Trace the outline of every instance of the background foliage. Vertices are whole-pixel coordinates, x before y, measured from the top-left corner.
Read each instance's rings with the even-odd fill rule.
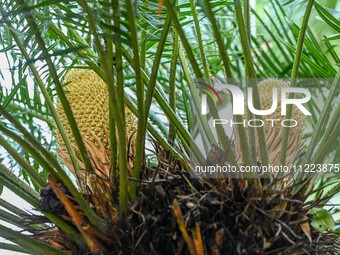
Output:
[[[52,113],[56,101],[61,100],[72,121],[72,115],[68,108],[61,82],[68,69],[78,67],[85,67],[96,71],[109,86],[111,116],[116,120],[111,126],[116,127],[121,141],[125,141],[124,104],[138,116],[137,151],[142,152],[146,138],[156,141],[184,165],[188,166],[191,136],[189,132],[190,124],[189,112],[190,102],[195,93],[192,77],[243,77],[252,76],[248,65],[253,66],[256,78],[294,78],[292,72],[296,63],[297,43],[302,27],[307,1],[258,1],[255,8],[244,12],[245,32],[240,31],[240,20],[235,12],[234,1],[165,1],[163,6],[157,0],[143,1],[28,1],[15,1],[5,0],[0,3],[1,18],[0,33],[0,54],[2,60],[0,72],[1,94],[0,129],[1,159],[0,186],[5,186],[27,201],[38,210],[39,189],[43,187],[49,174],[63,180],[74,196],[77,192],[73,178],[57,158],[55,140],[51,131],[59,117]],[[340,26],[339,2],[335,1],[315,1],[306,32],[297,78],[339,78]],[[339,136],[339,104],[338,83],[333,83],[333,97],[324,98],[325,105],[313,102],[312,112],[328,121],[321,124],[316,120],[310,123],[310,129],[306,130],[304,147],[297,161],[301,163],[312,158],[322,162],[339,162],[340,155]],[[132,200],[136,198],[136,182],[132,182],[128,190],[127,167],[124,158],[124,149],[112,145],[112,166],[118,162],[120,183],[119,206],[121,215],[127,214],[128,192]],[[315,197],[326,197],[324,204],[339,191],[340,186],[335,177],[320,181],[315,175],[310,184],[325,188],[311,195]],[[16,238],[25,251],[38,251],[46,248],[41,244],[31,247],[23,234],[7,233],[4,227],[0,232],[5,238]],[[93,222],[97,220],[78,191],[81,205]],[[138,179],[143,153],[135,157],[134,177]],[[0,208],[1,219],[18,226],[19,219],[10,217]],[[0,200],[0,205],[18,216],[19,208],[11,207]],[[253,64],[244,52],[249,47]],[[151,164],[157,162],[152,152],[149,156]],[[79,141],[80,150],[86,159],[86,151]],[[2,245],[13,250],[23,250],[19,247]],[[241,6],[246,10],[248,0]],[[74,125],[74,134],[80,133]],[[111,140],[116,138],[113,131]],[[124,98],[116,95],[124,93]],[[96,227],[101,228],[99,220]]]

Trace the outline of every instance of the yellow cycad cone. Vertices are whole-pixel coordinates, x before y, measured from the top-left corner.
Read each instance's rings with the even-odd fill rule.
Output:
[[[278,104],[276,110],[271,115],[262,116],[262,120],[264,121],[265,133],[266,141],[268,150],[269,164],[273,166],[280,166],[280,157],[283,133],[283,127],[280,123],[287,117],[281,115],[281,87],[288,87],[288,84],[283,81],[276,79],[268,79],[260,82],[258,85],[261,107],[262,110],[266,110],[271,108],[273,95],[272,88],[278,88]],[[289,127],[289,133],[285,165],[290,166],[294,161],[299,151],[302,144],[302,140],[304,129],[303,113],[295,106],[292,109],[291,119],[297,120],[297,125],[294,127]],[[240,164],[244,164],[239,136],[237,131],[236,133],[236,154],[238,157]],[[261,163],[261,157],[258,137],[256,133],[256,141],[257,161]],[[284,125],[292,125],[295,123],[290,123],[287,121]]]
[[[96,171],[96,175],[105,178],[109,178],[110,164],[109,128],[109,116],[108,93],[107,86],[101,78],[92,70],[78,69],[72,69],[66,75],[63,82],[65,91],[79,129],[94,165]],[[56,108],[61,121],[64,126],[68,136],[75,150],[80,168],[84,170],[84,165],[80,159],[76,144],[62,106],[58,101]],[[125,111],[127,139],[132,138],[131,146],[133,152],[136,126],[136,122],[135,117],[126,106]],[[58,145],[58,153],[66,165],[74,172],[67,149],[59,132],[55,132]],[[85,172],[82,177],[87,178]]]

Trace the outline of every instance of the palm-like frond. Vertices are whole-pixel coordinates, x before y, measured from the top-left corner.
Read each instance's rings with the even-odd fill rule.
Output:
[[[312,92],[319,93],[325,103],[322,109],[317,100],[312,98],[308,108],[314,115],[308,124],[310,129],[305,132],[305,144],[296,159],[296,163],[337,163],[340,154],[339,143],[339,47],[337,43],[339,28],[338,12],[313,1],[308,1],[308,7],[312,6],[331,32],[321,37],[311,28],[307,26],[308,12],[303,23],[288,11],[289,6],[306,6],[300,1],[290,1],[284,6],[279,0],[271,0],[269,7],[251,10],[257,29],[249,27],[248,1],[244,1],[244,10],[238,1],[165,1],[160,14],[159,1],[83,1],[5,1],[0,4],[1,17],[0,34],[0,55],[5,57],[9,70],[0,69],[1,80],[0,109],[0,131],[1,157],[0,186],[5,186],[27,201],[63,232],[58,238],[67,240],[63,246],[58,242],[52,243],[51,234],[45,224],[30,222],[23,229],[39,237],[35,238],[1,226],[0,235],[14,242],[20,246],[0,244],[0,247],[35,254],[63,254],[60,250],[94,251],[102,245],[114,246],[110,240],[116,236],[118,230],[112,230],[108,222],[116,224],[116,215],[104,218],[105,206],[111,206],[113,211],[119,210],[121,220],[136,208],[129,208],[129,198],[140,205],[145,202],[138,200],[138,188],[143,181],[153,183],[160,172],[166,176],[169,171],[190,170],[190,156],[203,162],[206,152],[201,152],[193,142],[196,134],[189,129],[197,125],[202,128],[207,149],[214,143],[233,152],[231,138],[221,129],[211,132],[206,116],[192,119],[190,107],[199,107],[201,100],[192,78],[237,78],[241,77],[260,78],[291,78],[294,84],[298,78],[337,78],[328,88],[331,93],[323,94],[324,87],[310,88]],[[89,68],[98,74],[108,87],[109,107],[110,175],[87,194],[79,193],[88,189],[74,185],[75,180],[82,184],[81,176],[97,178],[95,159],[87,141],[83,139],[69,102],[63,78],[67,71],[73,68]],[[319,181],[316,173],[311,180],[302,180],[291,192],[303,201],[315,196],[322,206],[339,191],[340,185],[334,182],[334,174]],[[242,151],[246,164],[250,165],[256,158],[255,134],[259,134],[259,146],[261,162],[265,165],[268,160],[264,129],[249,131],[240,128]],[[62,217],[41,209],[38,192],[48,181],[50,175],[50,186],[57,195],[53,199],[63,201],[66,212]],[[133,172],[130,177],[128,163],[125,106],[138,117]],[[0,208],[0,218],[19,227],[22,219],[30,217],[0,200],[0,206],[10,211],[13,216]],[[68,163],[74,169],[75,175],[70,177],[70,172],[59,159],[52,129],[60,133],[70,159]],[[156,158],[150,163],[145,162],[145,142],[149,139],[156,144]],[[64,109],[68,123],[63,123],[55,108],[57,100]],[[145,169],[158,165],[151,179],[144,180]],[[259,197],[266,197],[259,182],[249,182],[260,193]],[[70,125],[75,142],[71,143],[63,125]],[[230,152],[227,159],[233,166],[239,164],[234,154]],[[257,85],[253,83],[241,83],[240,87],[253,86],[257,98]],[[211,115],[217,119],[220,113],[216,110]],[[283,210],[278,204],[274,203],[274,210]],[[9,75],[11,84],[2,84]],[[76,203],[63,195],[64,190]],[[312,191],[314,183],[321,189]],[[333,101],[336,105],[334,111],[330,112]],[[110,201],[101,205],[100,199]],[[321,188],[329,188],[323,195]],[[214,109],[211,99],[207,103]],[[282,156],[287,150],[283,145]],[[83,220],[87,228],[78,221]],[[226,185],[222,180],[219,187]]]

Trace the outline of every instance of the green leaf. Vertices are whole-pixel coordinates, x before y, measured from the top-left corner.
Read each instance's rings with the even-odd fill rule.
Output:
[[[285,3],[281,5],[284,6],[286,6],[294,2],[297,2],[297,6],[299,4],[304,4],[302,3],[307,2],[307,0],[289,0]]]
[[[310,224],[316,230],[321,233],[327,230],[328,229],[333,232],[335,231],[335,223],[331,213],[327,210],[322,208],[312,208],[310,212],[312,215],[312,220]]]
[[[297,0],[288,0],[287,2],[282,5],[283,6],[289,5],[290,4],[296,1]]]
[[[0,249],[8,250],[9,251],[18,252],[25,253],[29,252],[28,250],[21,247],[20,246],[8,243],[1,242],[0,245]]]
[[[332,40],[340,40],[340,34],[334,34],[336,35],[329,36],[324,39],[325,40],[331,41]]]
[[[18,84],[14,87],[10,94],[6,97],[4,101],[3,106],[5,108],[10,104],[17,92],[22,85],[26,83],[26,76],[20,80]]]
[[[38,241],[29,236],[0,225],[0,235],[4,238],[10,240],[31,253],[32,254],[42,255],[46,254],[55,255],[62,255],[66,253],[59,251],[48,245],[40,241]]]
[[[330,12],[323,7],[317,3],[315,3],[315,7],[318,13],[323,20],[330,26],[335,30],[340,33],[340,21],[333,16]]]
[[[15,45],[11,45],[2,49],[0,49],[0,53],[6,52],[9,51],[15,47]]]

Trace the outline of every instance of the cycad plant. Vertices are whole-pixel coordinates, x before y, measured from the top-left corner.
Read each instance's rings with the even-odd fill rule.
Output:
[[[339,207],[326,205],[339,193],[340,126],[339,87],[339,11],[321,1],[267,1],[264,8],[251,8],[249,1],[168,0],[118,1],[114,0],[92,1],[79,0],[73,1],[5,0],[0,3],[1,22],[0,35],[1,54],[9,69],[1,69],[0,126],[0,187],[8,189],[31,205],[26,211],[4,199],[0,199],[0,235],[11,243],[0,243],[0,248],[32,254],[314,254],[321,253],[336,254],[340,251],[335,215]],[[252,88],[255,108],[266,107],[266,88],[257,83],[284,83],[291,87],[308,88],[314,95],[306,107],[312,114],[296,132],[286,126],[272,133],[264,125],[254,129],[239,127],[229,134],[222,128],[210,129],[209,118],[218,119],[220,112],[213,99],[216,91],[209,82],[194,82],[200,79],[233,81],[237,78],[247,78],[237,83],[240,89]],[[238,169],[243,166],[266,166],[274,161],[283,165],[294,164],[295,168],[313,165],[325,170],[306,173],[273,174],[264,178],[254,175],[211,178],[194,174],[194,165],[224,165]],[[207,115],[195,114],[201,104],[202,85],[209,96],[207,100],[211,112]],[[311,16],[317,16],[325,29],[317,34],[308,26]],[[300,115],[290,104],[287,108],[286,120]],[[288,15],[289,10],[297,7],[304,11],[301,15]],[[232,103],[228,95],[222,95],[221,105]],[[247,119],[254,117],[246,106]],[[196,140],[199,135],[204,145],[200,146]],[[243,121],[236,114],[234,121]]]

